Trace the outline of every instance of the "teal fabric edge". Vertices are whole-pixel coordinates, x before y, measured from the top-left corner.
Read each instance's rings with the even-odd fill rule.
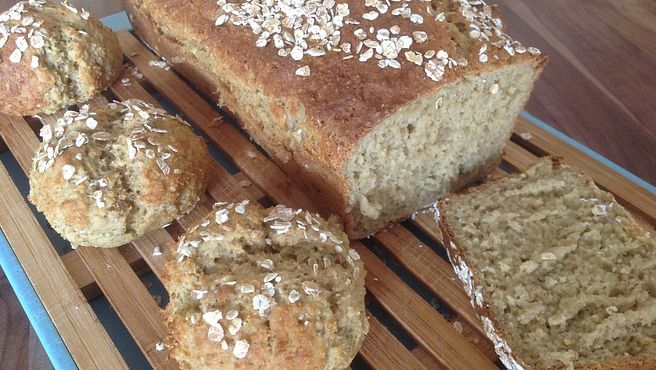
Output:
[[[105,26],[110,27],[113,31],[126,30],[132,30],[131,22],[130,22],[126,12],[120,12],[102,18],[101,21]]]
[[[14,252],[11,248],[6,238],[4,233],[0,230],[0,266],[4,272],[28,318],[47,355],[55,368],[61,370],[78,369],[70,353],[64,343],[60,335],[37,294],[25,273]]]
[[[634,183],[643,188],[656,195],[656,187],[613,162],[607,158],[579,142],[553,127],[527,112],[522,112],[521,116],[533,124],[543,129],[549,133],[593,158]]]

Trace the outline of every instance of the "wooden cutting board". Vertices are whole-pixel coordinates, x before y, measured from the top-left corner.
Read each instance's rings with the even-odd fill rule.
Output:
[[[123,74],[105,95],[94,99],[92,105],[112,100],[139,98],[181,114],[208,138],[217,159],[212,168],[213,175],[206,198],[196,210],[165,229],[154,231],[119,249],[80,248],[59,253],[53,246],[51,230],[38,220],[19,189],[24,179],[24,173],[10,173],[0,163],[0,227],[73,361],[79,368],[127,368],[127,364],[87,301],[101,294],[106,297],[148,362],[155,368],[177,368],[177,364],[168,358],[167,349],[159,351],[155,348],[166,332],[159,314],[160,308],[138,277],[150,271],[158,278],[163,272],[163,257],[152,254],[156,245],[164,252],[174,240],[204,215],[215,200],[239,201],[245,199],[269,203],[281,203],[293,207],[313,208],[311,203],[275,164],[263,154],[235,124],[182,79],[173,70],[149,65],[157,57],[129,32],[121,30],[118,34],[127,62]],[[413,218],[365,240],[352,243],[363,259],[368,272],[366,282],[371,329],[352,367],[357,368],[394,369],[497,369],[498,359],[446,258],[437,226],[431,214],[420,214]],[[494,176],[525,169],[544,155],[559,155],[594,178],[598,185],[614,194],[652,234],[656,235],[656,194],[648,185],[634,181],[595,158],[595,154],[580,148],[545,125],[526,115],[518,119],[515,133],[507,146],[502,166],[496,170]],[[5,146],[26,174],[31,167],[31,159],[39,142],[35,132],[43,122],[52,122],[55,117],[29,118],[0,116],[0,134]],[[133,73],[135,66],[141,73]]]

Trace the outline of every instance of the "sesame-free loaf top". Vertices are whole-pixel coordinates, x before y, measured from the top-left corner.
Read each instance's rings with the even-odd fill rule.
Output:
[[[203,0],[193,2],[174,0],[145,0],[134,2],[147,9],[155,22],[169,29],[166,33],[172,35],[188,35],[187,45],[207,50],[236,74],[255,79],[269,94],[298,101],[304,107],[307,121],[318,131],[331,138],[321,143],[331,150],[337,167],[357,141],[383,118],[403,105],[456,79],[462,74],[486,69],[518,59],[539,58],[540,50],[522,45],[503,32],[501,19],[493,17],[492,6],[476,7],[480,1],[437,1],[438,10],[431,10],[431,2],[413,0],[409,2],[393,1],[389,2],[365,0],[337,2],[333,1],[304,1],[306,8],[296,9],[293,1],[240,1],[234,2]],[[302,35],[308,48],[298,46],[294,35]],[[461,32],[454,24],[470,25]],[[257,4],[271,4],[268,8],[255,6]],[[293,27],[284,27],[294,19]],[[292,110],[295,104],[286,104]]]
[[[184,61],[175,67],[206,90],[220,94],[219,103],[238,116],[250,135],[280,163],[294,167],[285,169],[311,190],[326,213],[337,213],[344,219],[350,238],[363,236],[433,200],[437,195],[481,176],[498,156],[513,121],[529,94],[533,83],[546,59],[537,49],[523,46],[506,35],[494,8],[481,1],[392,1],[350,0],[341,2],[308,0],[286,1],[182,1],[124,0],[139,36],[163,56]],[[385,159],[369,158],[365,151],[385,153],[399,141],[402,146],[413,141],[402,136],[409,133],[429,139],[425,142],[414,144],[404,152],[421,164],[435,163],[406,173],[396,170],[396,163],[383,169]],[[438,142],[451,134],[454,138],[486,136],[489,143],[466,154],[455,152],[450,148],[461,144]],[[461,124],[458,133],[446,132],[439,137],[430,135],[439,131],[438,125],[457,125]],[[429,177],[420,189],[403,181],[414,177]],[[365,139],[377,131],[389,131],[392,138]],[[475,133],[468,127],[482,127],[485,122],[492,135]],[[443,152],[453,152],[456,161],[437,161]],[[398,135],[394,129],[405,125],[416,125]],[[440,107],[448,117],[437,117]],[[426,159],[415,154],[431,153]],[[395,153],[389,152],[391,158],[401,158]],[[382,179],[380,174],[390,174],[390,178]],[[464,80],[470,84],[458,86]],[[407,193],[409,198],[397,197]]]

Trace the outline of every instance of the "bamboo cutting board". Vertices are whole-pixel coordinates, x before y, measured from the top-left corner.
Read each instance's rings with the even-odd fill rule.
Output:
[[[192,212],[166,228],[152,232],[119,249],[82,248],[59,253],[53,246],[51,230],[37,219],[20,190],[24,173],[8,172],[0,163],[0,227],[68,352],[69,360],[63,359],[60,368],[73,364],[85,369],[116,369],[139,366],[138,362],[127,362],[87,301],[101,294],[107,299],[145,359],[153,368],[176,369],[178,364],[168,358],[168,351],[155,349],[166,332],[159,314],[160,307],[139,278],[149,271],[157,278],[163,273],[163,257],[152,253],[156,245],[163,251],[207,212],[215,200],[236,201],[248,199],[266,204],[281,203],[291,207],[312,208],[312,204],[289,178],[234,124],[173,71],[150,65],[157,57],[129,32],[121,31],[118,35],[127,63],[122,75],[106,95],[94,99],[93,104],[101,104],[109,100],[141,99],[180,114],[204,134],[215,149],[213,172],[206,199]],[[371,329],[352,367],[382,369],[495,369],[499,366],[497,357],[446,258],[437,226],[430,214],[422,214],[365,240],[353,242],[367,269],[367,300]],[[614,194],[652,234],[656,236],[656,196],[653,190],[632,181],[593,158],[594,153],[587,153],[562,140],[547,127],[525,118],[520,118],[497,175],[524,169],[545,155],[559,155],[594,178],[598,185]],[[38,140],[35,132],[43,122],[50,122],[55,117],[29,118],[0,116],[0,132],[7,155],[14,158],[23,172],[28,173]],[[141,73],[133,73],[135,66]]]

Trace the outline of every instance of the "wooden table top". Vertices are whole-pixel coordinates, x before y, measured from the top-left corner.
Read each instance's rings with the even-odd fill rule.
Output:
[[[538,47],[550,56],[550,60],[526,108],[527,111],[650,183],[656,184],[656,66],[656,2],[641,0],[627,0],[620,2],[609,0],[581,1],[559,0],[495,0],[499,3],[510,34],[524,44]],[[0,363],[9,368],[34,369],[51,368],[50,364],[27,319],[4,275],[0,270]],[[79,0],[70,2],[85,8],[99,18],[122,10],[118,0]],[[6,9],[16,1],[0,0],[0,9]]]

